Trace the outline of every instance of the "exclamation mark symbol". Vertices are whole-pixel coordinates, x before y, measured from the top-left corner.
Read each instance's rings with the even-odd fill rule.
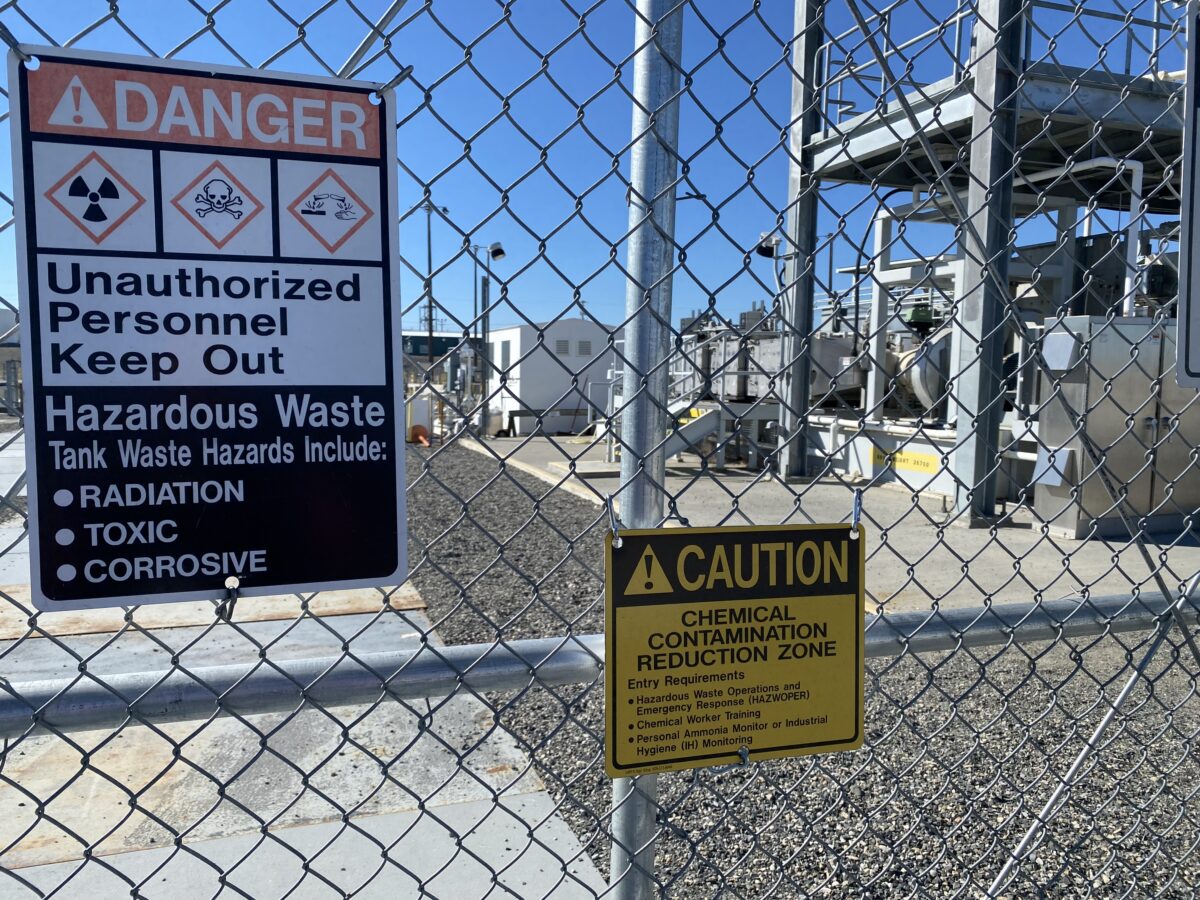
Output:
[[[82,96],[82,86],[79,84],[73,84],[69,87],[72,100],[72,106],[74,110],[72,117],[74,124],[81,125],[84,123],[84,117],[81,110]]]
[[[68,82],[47,121],[51,125],[73,128],[107,128],[107,124],[80,76],[75,75]]]
[[[661,565],[652,546],[646,546],[630,573],[624,593],[632,596],[670,593],[672,589],[671,583]]]

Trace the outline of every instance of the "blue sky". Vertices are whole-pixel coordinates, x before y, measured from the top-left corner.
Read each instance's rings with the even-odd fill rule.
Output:
[[[472,265],[462,243],[502,241],[509,255],[495,268],[513,307],[534,321],[551,318],[580,297],[591,314],[608,323],[623,319],[625,283],[618,265],[625,257],[627,145],[629,137],[634,13],[624,0],[603,0],[591,8],[558,0],[443,0],[428,5],[410,0],[395,21],[391,54],[370,67],[363,76],[388,81],[400,63],[413,66],[413,76],[397,88],[401,252],[407,266],[401,285],[407,325],[416,326],[426,254],[425,214],[418,210],[428,184],[433,203],[450,211],[433,222],[434,296],[446,312],[466,322],[471,307]],[[728,316],[773,296],[769,262],[747,255],[761,232],[775,227],[786,200],[786,165],[780,136],[788,123],[790,80],[783,61],[792,24],[791,0],[765,0],[758,6],[726,0],[698,0],[687,8],[683,59],[692,81],[681,108],[681,150],[688,167],[687,191],[706,195],[679,203],[677,237],[687,253],[675,283],[675,317],[711,303]],[[298,37],[293,19],[305,22],[305,40],[271,61],[272,69],[324,74],[313,53],[337,68],[369,30],[346,2],[277,0],[282,13],[263,0],[231,0],[214,14],[218,35],[252,64],[260,65]],[[205,28],[205,16],[186,0],[121,0],[119,21],[109,20],[77,42],[80,47],[145,55],[124,25],[158,54],[166,54]],[[840,231],[832,246],[836,265],[850,265],[858,255],[873,201],[862,186],[833,186],[825,191],[818,232]],[[1034,48],[1065,60],[1095,59],[1122,24],[1091,20],[1083,31],[1070,14],[1044,9]],[[107,14],[108,4],[99,0],[26,0],[20,7],[62,43]],[[895,41],[934,27],[957,6],[948,0],[913,3],[890,24]],[[926,40],[912,77],[927,82],[949,74],[950,34]],[[175,55],[181,59],[237,64],[237,58],[211,33],[203,33]],[[14,297],[11,228],[0,236],[0,293]],[[934,251],[945,249],[951,229],[914,229],[909,239]],[[0,17],[23,41],[45,40],[10,9]],[[390,0],[355,0],[362,15],[375,20]],[[839,32],[854,26],[843,3],[833,3],[831,17]],[[870,52],[853,36],[843,45],[861,64]],[[0,184],[10,185],[7,142],[3,142]],[[511,322],[518,316],[512,309],[496,311],[492,324]],[[1115,0],[1095,0],[1089,9],[1127,9]],[[1027,225],[1030,237],[1047,232],[1044,219]],[[1123,44],[1106,49],[1117,68]],[[861,90],[858,108],[869,108],[873,98]],[[1136,15],[1151,15],[1149,2],[1136,6]],[[848,288],[849,278],[838,276],[834,286]],[[826,256],[814,266],[824,279]]]

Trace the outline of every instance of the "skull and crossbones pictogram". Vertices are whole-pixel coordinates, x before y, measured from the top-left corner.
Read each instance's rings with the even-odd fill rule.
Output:
[[[194,201],[197,205],[195,211],[201,219],[209,213],[227,213],[236,220],[243,215],[242,211],[236,210],[230,207],[239,206],[243,203],[242,196],[235,196],[233,189],[228,182],[220,178],[214,178],[203,184],[202,193],[195,195]]]

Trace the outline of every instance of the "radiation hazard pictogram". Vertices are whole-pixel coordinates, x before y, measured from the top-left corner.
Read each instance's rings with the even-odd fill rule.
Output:
[[[647,546],[635,567],[629,582],[624,592],[625,596],[671,593],[674,589],[651,546]]]
[[[260,213],[264,206],[220,161],[214,161],[176,195],[170,202],[215,246],[220,250]]]
[[[330,253],[335,252],[372,217],[374,213],[331,167],[323,173],[289,205],[288,210]]]
[[[46,198],[94,242],[99,245],[112,234],[147,201],[105,160],[93,150],[44,194]]]

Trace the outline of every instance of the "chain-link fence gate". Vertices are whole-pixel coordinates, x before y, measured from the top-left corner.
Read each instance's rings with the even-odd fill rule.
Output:
[[[3,0],[5,40],[352,76],[394,85],[397,97],[413,574],[407,587],[247,602],[225,623],[208,603],[91,614],[35,613],[28,602],[23,460],[15,366],[6,365],[0,620],[0,895],[7,897],[646,896],[1193,896],[1200,881],[1195,616],[1185,585],[1200,569],[1193,519],[1200,494],[1200,408],[1174,375],[1187,7],[1172,1],[864,0],[529,0],[469,3],[368,0]],[[603,770],[602,536],[612,527],[847,521],[858,495],[868,536],[867,742],[860,752],[609,782]],[[12,208],[0,226],[3,353],[17,358]]]

